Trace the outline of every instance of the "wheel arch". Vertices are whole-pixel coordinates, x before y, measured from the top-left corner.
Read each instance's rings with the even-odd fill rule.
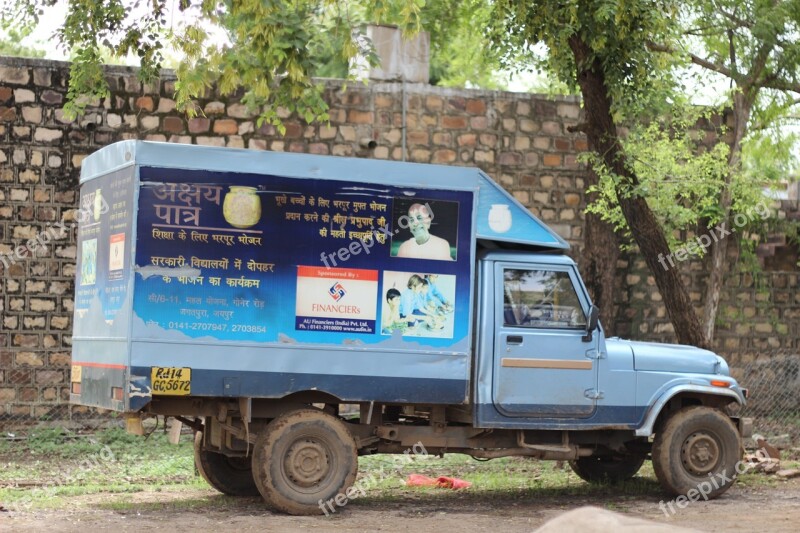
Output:
[[[329,392],[322,390],[304,390],[302,391],[293,392],[281,398],[280,401],[289,403],[326,404],[339,404],[344,403],[341,398]]]
[[[735,390],[716,387],[688,384],[675,385],[663,393],[650,407],[643,423],[635,432],[636,436],[643,437],[650,437],[670,414],[684,407],[692,405],[701,405],[721,409],[733,402],[744,404]]]

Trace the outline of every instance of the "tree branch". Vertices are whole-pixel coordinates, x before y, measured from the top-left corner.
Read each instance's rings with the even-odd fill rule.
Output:
[[[687,35],[699,36],[703,36],[715,34],[719,32],[719,26],[716,24],[711,24],[707,26],[700,26],[686,29],[683,33]]]
[[[746,91],[753,87],[760,87],[758,80],[761,78],[766,66],[769,55],[773,51],[773,46],[765,42],[759,48],[751,64],[751,66],[747,75],[745,84],[743,84],[743,89]]]
[[[744,85],[747,79],[739,74],[735,74],[731,69],[700,57],[692,53],[686,52],[692,63],[707,69],[718,73],[731,79],[739,85]],[[755,87],[794,92],[800,94],[800,83],[779,78],[773,74],[751,84],[752,87]],[[678,51],[671,47],[660,43],[648,42],[647,45],[651,51],[665,53],[678,53]]]
[[[772,74],[757,82],[755,85],[761,88],[775,89],[781,91],[791,91],[800,94],[800,83],[782,79],[778,79],[776,75]]]
[[[722,65],[718,65],[710,60],[702,58],[701,57],[689,52],[683,52],[686,53],[692,62],[697,65],[721,74],[738,82],[740,78],[732,70]],[[666,53],[678,53],[675,49],[666,45],[652,42],[648,42],[647,45],[651,51]]]
[[[734,72],[738,70],[737,66],[736,53],[736,48],[734,40],[734,34],[732,29],[728,29],[727,32],[729,43],[729,52],[731,64],[731,68],[732,68]]]
[[[753,23],[742,19],[733,14],[722,9],[718,10],[727,18],[739,27],[747,28],[752,30]]]

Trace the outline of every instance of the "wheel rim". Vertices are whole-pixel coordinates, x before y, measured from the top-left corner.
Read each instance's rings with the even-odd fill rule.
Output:
[[[706,433],[693,433],[685,440],[681,449],[681,456],[682,462],[687,471],[694,475],[701,476],[705,475],[714,470],[718,463],[721,455],[719,442],[714,436]]]
[[[316,438],[306,437],[294,441],[285,454],[283,464],[283,471],[285,478],[301,492],[311,492],[319,490],[319,486],[325,482],[333,470],[332,465],[332,455],[327,443]]]

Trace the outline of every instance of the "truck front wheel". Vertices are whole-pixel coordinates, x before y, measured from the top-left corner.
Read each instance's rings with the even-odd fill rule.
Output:
[[[742,457],[742,448],[738,431],[728,416],[716,409],[700,406],[692,406],[681,409],[667,419],[655,437],[652,450],[653,467],[656,475],[664,490],[673,495],[685,495],[692,499],[691,490],[697,498],[712,499],[722,494],[735,482],[738,464]]]
[[[626,481],[630,479],[638,472],[645,460],[644,455],[617,455],[613,456],[597,456],[583,457],[569,462],[571,468],[579,477],[588,482],[593,483],[616,483]]]
[[[262,496],[268,505],[280,511],[295,515],[327,514],[336,511],[335,507],[343,506],[355,492],[352,488],[356,478],[358,465],[357,448],[354,438],[344,423],[336,417],[314,409],[303,409],[283,414],[271,421],[258,438],[254,447],[253,464],[254,479]]]
[[[194,451],[195,465],[201,476],[215,489],[227,495],[250,497],[258,496],[259,492],[253,479],[252,470],[249,458],[243,457],[230,457],[203,449],[203,433],[198,431],[195,436]]]

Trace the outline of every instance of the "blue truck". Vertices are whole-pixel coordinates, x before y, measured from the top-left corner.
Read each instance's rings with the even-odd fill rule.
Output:
[[[574,261],[566,255],[568,244],[479,169],[123,140],[98,150],[84,161],[81,173],[70,402],[123,413],[133,428],[146,417],[169,416],[195,428],[195,460],[199,471],[214,488],[231,495],[261,495],[270,507],[293,514],[313,514],[355,484],[359,454],[402,453],[419,444],[430,454],[460,453],[483,459],[514,456],[567,461],[580,477],[590,482],[623,481],[634,476],[648,458],[666,492],[677,495],[701,489],[707,499],[723,493],[733,482],[751,422],[733,415],[746,396],[722,357],[699,348],[607,338]]]

